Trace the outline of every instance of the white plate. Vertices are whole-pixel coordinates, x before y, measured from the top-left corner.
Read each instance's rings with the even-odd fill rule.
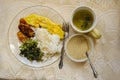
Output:
[[[19,55],[20,51],[19,49],[20,43],[19,41],[16,33],[19,31],[18,26],[20,18],[22,18],[32,13],[35,13],[46,17],[57,23],[61,24],[65,21],[64,20],[59,13],[54,10],[55,9],[49,8],[51,7],[36,5],[38,6],[34,6],[26,8],[16,15],[12,22],[11,23],[10,28],[9,26],[8,37],[8,41],[9,47],[12,53],[19,61],[29,66],[36,67],[41,67],[49,65],[56,61],[60,56],[60,54],[57,54],[52,57],[46,61],[44,62],[37,62],[35,61],[31,62],[27,59],[24,57],[22,57]]]

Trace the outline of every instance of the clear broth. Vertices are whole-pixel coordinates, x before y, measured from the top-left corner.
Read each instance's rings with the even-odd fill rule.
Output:
[[[92,26],[94,18],[93,20],[93,16],[91,12],[87,10],[81,10],[77,12],[76,12],[73,17],[73,23],[78,29],[82,30],[86,30],[90,28]]]

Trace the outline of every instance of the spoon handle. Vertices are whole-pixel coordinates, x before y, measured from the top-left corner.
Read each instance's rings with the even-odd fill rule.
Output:
[[[61,53],[59,65],[59,69],[62,69],[63,65],[63,61],[64,53],[64,43],[63,41],[63,45]]]
[[[87,52],[86,53],[87,57],[90,65],[93,72],[94,77],[97,78],[98,76],[98,74],[93,66],[91,61]]]

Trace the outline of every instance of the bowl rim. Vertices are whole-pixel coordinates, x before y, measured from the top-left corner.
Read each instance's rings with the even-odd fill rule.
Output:
[[[97,22],[96,19],[97,21],[95,12],[91,7],[85,6],[79,6],[74,9],[73,10],[71,14],[70,22],[72,26],[72,28],[76,31],[81,33],[85,33],[89,32],[95,28]],[[76,27],[73,23],[73,17],[76,12],[80,10],[84,10],[83,9],[87,10],[92,13],[93,17],[94,17],[94,21],[92,25],[89,29],[85,30],[81,30],[77,28]]]
[[[73,58],[73,57],[70,56],[67,50],[67,45],[68,43],[73,37],[78,36],[82,36],[86,38],[89,42],[91,48],[90,49],[88,53],[91,55],[94,51],[94,43],[91,37],[88,36],[84,34],[74,34],[68,38],[65,44],[65,52],[68,58],[75,62],[84,62],[88,60],[88,58],[87,57],[83,59],[78,60]]]

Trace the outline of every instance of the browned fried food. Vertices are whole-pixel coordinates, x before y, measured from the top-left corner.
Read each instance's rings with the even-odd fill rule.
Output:
[[[26,23],[24,19],[22,19],[24,18],[20,19],[20,23],[18,27],[22,33],[26,35],[26,36],[30,38],[30,37],[34,37],[35,35],[34,31],[30,28],[30,25]]]
[[[20,30],[20,31],[24,33],[25,31],[26,30],[30,28],[30,25],[26,24],[20,23],[18,27]]]
[[[23,34],[23,33],[19,31],[18,33],[17,31],[17,35],[20,41],[23,42],[27,41],[28,39],[28,37]]]
[[[26,22],[23,17],[22,19],[21,17],[20,22],[21,23],[26,24]]]

